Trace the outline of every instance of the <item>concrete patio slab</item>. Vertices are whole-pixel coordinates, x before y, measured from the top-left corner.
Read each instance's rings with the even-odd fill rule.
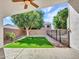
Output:
[[[15,59],[15,56],[18,56],[21,51],[23,48],[4,48],[5,56],[6,59]]]
[[[5,56],[3,48],[0,48],[0,59],[5,59]]]
[[[5,49],[7,48],[3,49],[5,50],[6,57],[5,55],[6,59],[79,59],[79,51],[69,48],[24,48],[23,50],[21,49],[7,49],[9,48]]]
[[[76,51],[72,49],[66,48],[55,48],[51,49],[24,49],[22,53],[16,58],[19,59],[79,59],[79,52],[78,54],[79,51]]]

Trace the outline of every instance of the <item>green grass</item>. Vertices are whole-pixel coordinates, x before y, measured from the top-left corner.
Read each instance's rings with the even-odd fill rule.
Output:
[[[45,37],[26,37],[26,38],[16,41],[17,42],[10,43],[4,46],[4,48],[53,48],[55,46],[51,44],[50,43]]]

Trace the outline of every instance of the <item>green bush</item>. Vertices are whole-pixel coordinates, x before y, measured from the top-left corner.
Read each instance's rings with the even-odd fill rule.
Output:
[[[14,41],[16,37],[15,33],[11,32],[6,32],[6,35],[9,39],[13,41],[13,39]]]

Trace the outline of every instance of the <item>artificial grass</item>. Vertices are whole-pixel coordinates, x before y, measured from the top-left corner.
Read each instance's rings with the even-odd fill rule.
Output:
[[[25,38],[12,43],[10,43],[4,46],[4,48],[53,48],[55,46],[53,45],[44,37],[27,37]]]

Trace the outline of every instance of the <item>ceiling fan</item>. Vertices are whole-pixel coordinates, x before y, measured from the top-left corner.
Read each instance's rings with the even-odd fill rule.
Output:
[[[37,8],[40,7],[32,1],[35,1],[33,0],[13,0],[13,2],[24,2],[25,4],[24,9],[27,9],[28,7],[27,3],[29,2],[30,4]]]

